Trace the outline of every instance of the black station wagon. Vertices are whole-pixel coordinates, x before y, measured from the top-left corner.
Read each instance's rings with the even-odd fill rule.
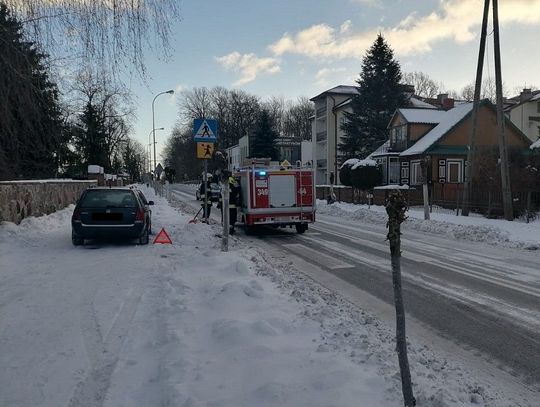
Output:
[[[77,203],[72,216],[72,245],[83,245],[85,239],[118,238],[138,239],[138,244],[148,244],[151,230],[151,212],[148,205],[154,205],[153,201],[142,202],[142,192],[129,188],[114,187],[110,188],[91,188],[84,191]]]

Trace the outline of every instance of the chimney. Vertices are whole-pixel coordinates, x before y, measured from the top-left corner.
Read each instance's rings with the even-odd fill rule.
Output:
[[[453,108],[454,106],[454,99],[448,97],[448,93],[443,93],[445,94],[441,94],[437,95],[437,104],[441,106],[444,110],[449,110]]]
[[[520,95],[519,100],[520,98],[520,102],[523,102],[529,100],[532,96],[532,89],[530,88],[524,88]]]
[[[442,108],[445,110],[449,110],[454,108],[454,99],[452,98],[448,98],[448,97],[442,100]]]

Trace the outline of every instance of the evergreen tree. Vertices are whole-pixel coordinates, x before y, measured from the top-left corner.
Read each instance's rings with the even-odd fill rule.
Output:
[[[272,119],[268,111],[262,110],[255,125],[255,129],[250,140],[250,153],[251,157],[255,157],[276,159],[277,153],[275,145],[275,140],[277,139],[278,135],[274,128]]]
[[[79,119],[81,131],[74,143],[81,156],[83,167],[90,165],[99,165],[105,168],[106,172],[110,171],[106,139],[106,127],[102,116],[96,106],[88,102]]]
[[[47,56],[39,50],[35,43],[26,41],[21,22],[13,17],[4,3],[0,3],[0,157],[0,179],[51,177],[57,174],[59,162],[60,150],[65,141],[63,136],[61,118],[58,100],[58,91],[56,85],[50,81],[49,76]]]
[[[351,101],[352,113],[345,112],[346,121],[340,128],[346,133],[343,141],[339,144],[339,148],[346,158],[365,158],[387,140],[387,126],[392,115],[396,109],[406,104],[406,98],[403,92],[403,88],[400,82],[402,77],[399,63],[393,57],[393,52],[380,33],[374,43],[364,57],[360,77],[357,81],[358,94],[353,96]]]

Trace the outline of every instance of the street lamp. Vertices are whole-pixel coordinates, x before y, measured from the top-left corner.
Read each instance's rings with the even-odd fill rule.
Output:
[[[153,171],[152,170],[152,159],[151,161],[152,156],[152,152],[151,145],[152,147],[151,139],[150,137],[154,130],[162,130],[166,129],[163,127],[159,127],[161,128],[154,129],[149,132],[148,139],[149,139],[148,146],[148,150],[149,168],[149,172]]]
[[[175,90],[170,90],[162,92],[161,92],[157,94],[154,98],[152,102],[152,126],[154,150],[154,167],[155,167],[157,163],[156,156],[156,152],[155,143],[156,145],[155,138],[155,120],[154,107],[154,103],[157,97],[163,94],[173,94]]]

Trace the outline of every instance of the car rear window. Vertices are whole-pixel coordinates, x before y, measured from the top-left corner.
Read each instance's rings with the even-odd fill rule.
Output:
[[[136,207],[137,203],[136,199],[132,191],[116,190],[88,190],[80,203],[80,207],[93,208],[120,207]]]

